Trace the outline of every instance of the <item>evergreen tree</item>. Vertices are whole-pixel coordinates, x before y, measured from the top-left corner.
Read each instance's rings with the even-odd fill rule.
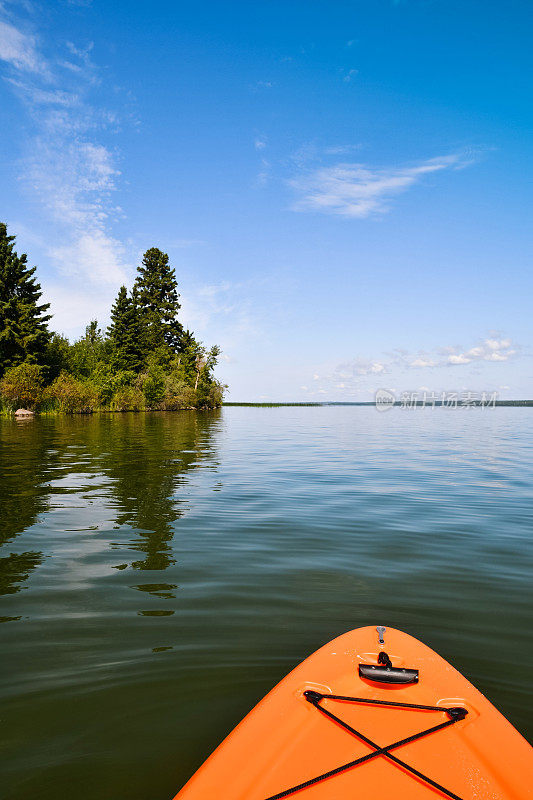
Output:
[[[113,350],[112,361],[115,368],[119,370],[128,370],[139,372],[143,366],[142,349],[142,333],[139,320],[136,291],[129,297],[125,286],[121,286],[119,292],[111,311],[111,324],[107,331],[110,338]]]
[[[52,333],[50,340],[47,346],[46,353],[43,362],[45,369],[45,375],[47,382],[51,382],[58,377],[61,371],[68,369],[69,365],[69,358],[71,346],[67,338],[59,333]]]
[[[69,349],[68,360],[69,370],[77,378],[86,378],[90,376],[97,366],[99,364],[107,362],[109,358],[108,352],[109,344],[103,337],[101,329],[99,329],[97,320],[92,320],[86,327],[85,335],[73,343]]]
[[[47,313],[50,304],[38,304],[42,294],[40,285],[33,276],[37,268],[27,267],[27,257],[24,253],[19,257],[14,249],[15,237],[7,235],[7,226],[0,222],[0,376],[10,367],[25,361],[32,363],[44,363],[46,351],[50,336],[47,323],[52,318]]]
[[[98,320],[91,320],[88,326],[86,326],[85,339],[89,345],[94,346],[99,343],[103,341],[102,331],[98,326]]]
[[[134,287],[137,293],[137,303],[142,332],[144,355],[163,349],[175,354],[179,350],[183,328],[176,317],[180,308],[175,271],[169,264],[169,256],[156,248],[151,248],[145,252]]]

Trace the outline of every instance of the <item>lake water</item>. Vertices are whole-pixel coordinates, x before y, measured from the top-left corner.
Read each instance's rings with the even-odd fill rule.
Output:
[[[168,800],[248,709],[300,660],[338,633],[367,624],[394,625],[424,640],[465,673],[526,736],[532,737],[531,703],[533,686],[531,625],[533,558],[533,409],[393,409],[381,414],[371,407],[229,408],[210,413],[188,412],[0,421],[0,563],[2,678],[3,799],[53,800],[73,794],[79,800]]]

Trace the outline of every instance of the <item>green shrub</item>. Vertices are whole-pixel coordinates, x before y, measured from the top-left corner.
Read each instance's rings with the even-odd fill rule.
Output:
[[[177,367],[174,367],[171,372],[165,374],[164,378],[165,386],[165,396],[170,397],[179,395],[183,390],[185,388],[189,386],[185,380],[181,370]]]
[[[196,394],[194,390],[183,378],[178,370],[174,370],[169,374],[165,375],[164,379],[165,383],[165,396],[161,406],[166,410],[176,410],[195,407],[196,401]]]
[[[23,407],[34,410],[42,398],[43,375],[41,367],[37,365],[26,362],[22,363],[7,370],[0,382],[0,394],[6,405],[15,409],[19,407]]]
[[[113,397],[119,389],[133,384],[137,376],[135,372],[131,371],[125,371],[113,372],[111,366],[104,363],[99,363],[91,376],[91,382],[97,387],[100,397],[101,403],[106,406],[110,404]]]
[[[157,369],[152,369],[143,380],[142,387],[147,406],[153,408],[159,405],[165,399],[165,386],[164,373]]]
[[[68,357],[68,369],[76,378],[81,379],[90,377],[100,364],[109,362],[110,358],[110,346],[109,341],[105,339],[96,321],[92,321],[86,328],[85,336],[82,337],[69,346]]]
[[[166,371],[170,368],[173,357],[172,351],[170,349],[167,345],[161,345],[148,354],[146,361],[146,365],[149,372],[161,369]]]
[[[140,411],[144,409],[145,405],[145,398],[142,392],[139,388],[132,386],[123,386],[117,390],[112,399],[111,404],[111,409],[118,411]]]
[[[99,404],[100,399],[98,389],[93,384],[79,380],[63,371],[58,377],[45,391],[42,398],[46,401],[51,401],[56,400],[60,409],[67,413],[91,413]]]
[[[208,400],[211,407],[218,407],[222,406],[224,394],[224,389],[229,388],[216,380],[212,385],[209,391],[208,396]]]
[[[44,414],[57,412],[61,409],[60,405],[57,399],[49,394],[49,387],[43,391],[43,396],[38,409],[40,414]]]
[[[183,388],[179,391],[167,396],[163,402],[162,405],[165,410],[176,410],[188,408],[194,408],[196,405],[196,394],[193,388],[184,384]]]
[[[99,363],[91,375],[90,379],[93,386],[97,389],[102,405],[108,405],[116,388],[114,384],[114,376],[109,365],[104,363]]]
[[[200,377],[196,394],[196,408],[214,408],[222,405],[223,397],[225,386],[217,381],[207,380],[202,376]]]

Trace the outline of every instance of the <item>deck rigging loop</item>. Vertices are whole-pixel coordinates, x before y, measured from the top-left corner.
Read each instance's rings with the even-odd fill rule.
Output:
[[[384,756],[453,800],[464,800],[462,798],[396,756],[390,751],[444,729],[464,719],[469,711],[462,707],[446,707],[404,703],[391,701],[326,694],[309,690],[304,692],[305,699],[324,715],[347,730],[358,738],[374,748],[374,752],[368,754],[271,796],[265,800],[279,800],[327,779],[347,770],[367,762],[379,756]],[[445,721],[403,739],[382,747],[351,726],[339,717],[319,704],[323,699],[405,709],[441,712],[448,717]]]

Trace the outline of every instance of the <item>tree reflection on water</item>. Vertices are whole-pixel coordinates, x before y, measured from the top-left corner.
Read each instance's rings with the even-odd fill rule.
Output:
[[[199,412],[179,412],[36,418],[21,424],[9,418],[0,421],[0,594],[17,593],[48,553],[27,548],[22,552],[13,552],[15,539],[40,521],[41,516],[52,509],[68,516],[69,523],[60,532],[99,530],[98,525],[85,523],[97,507],[105,509],[107,517],[122,542],[114,544],[124,545],[124,530],[135,535],[127,546],[143,555],[131,563],[117,564],[115,569],[164,570],[174,562],[171,543],[175,531],[174,524],[188,509],[183,487],[190,472],[216,458],[214,433],[220,419],[220,411]],[[166,598],[173,596],[174,584],[140,583],[132,588]],[[84,527],[72,527],[81,520]]]
[[[41,551],[11,552],[5,555],[7,547],[20,533],[35,523],[39,514],[47,510],[49,491],[46,481],[50,470],[57,463],[58,453],[51,445],[52,436],[50,432],[34,425],[34,420],[10,420],[3,419],[0,429],[0,552],[0,595],[11,594],[18,592],[33,570],[43,562],[43,555]],[[13,618],[1,618],[5,621]]]
[[[173,562],[171,542],[174,534],[174,524],[187,510],[187,502],[180,490],[187,481],[188,473],[216,456],[213,434],[221,412],[179,412],[179,424],[169,424],[168,415],[129,415],[119,424],[112,424],[113,435],[108,441],[100,459],[100,467],[111,480],[110,490],[116,510],[115,526],[134,528],[138,538],[129,545],[144,554],[143,558],[133,562],[130,566],[141,570],[164,570]],[[158,587],[147,584],[136,586],[139,590],[157,594]]]

